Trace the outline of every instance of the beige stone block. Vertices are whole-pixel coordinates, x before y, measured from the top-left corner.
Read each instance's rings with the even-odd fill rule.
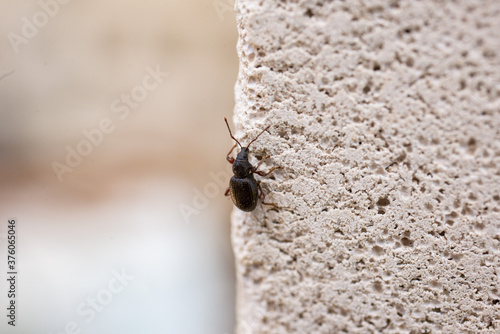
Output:
[[[267,125],[272,127],[252,145],[253,163],[269,153],[272,157],[261,166],[263,170],[278,165],[284,167],[266,178],[260,178],[268,199],[280,208],[259,205],[252,213],[234,212],[232,236],[236,259],[238,284],[238,334],[260,333],[500,333],[500,1],[320,1],[236,0],[239,41],[240,71],[236,88],[236,133],[244,144]]]

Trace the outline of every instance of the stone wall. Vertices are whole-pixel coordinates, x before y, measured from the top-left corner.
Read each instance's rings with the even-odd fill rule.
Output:
[[[262,167],[263,171],[277,165],[284,167],[261,181],[268,200],[279,208],[259,205],[252,213],[233,212],[233,242],[236,258],[238,285],[238,333],[413,333],[500,333],[500,1],[488,1],[330,1],[236,0],[239,41],[240,72],[236,88],[236,115],[237,133],[244,144],[268,124],[272,127],[252,145],[253,162],[268,154],[272,156]]]

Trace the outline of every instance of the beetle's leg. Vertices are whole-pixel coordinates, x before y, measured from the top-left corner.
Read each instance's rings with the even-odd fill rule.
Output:
[[[267,172],[259,171],[255,171],[253,172],[261,176],[266,176],[275,170],[278,169],[283,168],[279,166],[278,166],[276,167],[271,168],[271,170],[266,173]]]
[[[262,171],[258,171],[258,169],[265,160],[271,156],[268,155],[261,159],[261,160],[256,166],[251,168],[252,173],[255,173],[261,176],[265,176],[269,174],[275,170],[281,168],[280,166],[276,167],[274,167],[269,171],[266,173]]]
[[[235,160],[234,158],[230,156],[232,152],[237,145],[238,144],[234,144],[234,145],[228,153],[226,158],[229,163],[233,164]]]
[[[226,190],[224,195],[227,196],[229,196],[230,192],[230,188],[226,188],[228,189]]]
[[[266,156],[263,158],[261,160],[254,168],[253,166],[251,170],[253,173],[257,172],[258,169],[265,160],[271,156],[268,156],[270,155]]]
[[[278,208],[276,204],[274,203],[270,203],[264,202],[265,196],[265,194],[262,189],[260,185],[260,183],[258,183],[258,188],[260,192],[259,198],[260,198],[262,204],[266,205],[275,206],[273,207]]]
[[[262,203],[264,203],[263,201],[265,197],[265,195],[261,187],[260,182],[258,182],[258,187],[259,193],[260,191],[259,197]]]

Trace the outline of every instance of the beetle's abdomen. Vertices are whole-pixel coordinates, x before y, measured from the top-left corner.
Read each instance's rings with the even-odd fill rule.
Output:
[[[253,211],[256,207],[258,199],[258,185],[252,174],[251,174],[244,178],[236,178],[234,175],[230,180],[230,185],[229,183],[231,197],[233,202],[240,210],[248,212]]]

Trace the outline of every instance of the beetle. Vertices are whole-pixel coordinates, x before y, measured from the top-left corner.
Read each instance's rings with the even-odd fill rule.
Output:
[[[265,196],[260,186],[259,182],[255,179],[253,174],[257,174],[264,177],[280,167],[274,167],[266,173],[258,170],[258,169],[265,159],[269,158],[269,156],[265,156],[257,165],[256,167],[252,166],[248,159],[250,151],[249,150],[250,145],[263,133],[271,127],[269,126],[263,130],[244,148],[232,134],[230,127],[226,118],[224,118],[231,138],[236,142],[227,155],[226,160],[232,164],[232,170],[234,175],[230,178],[229,187],[225,192],[225,196],[231,195],[232,200],[235,206],[241,210],[247,212],[251,212],[256,208],[259,196],[262,203],[266,205],[275,205],[272,203],[266,203],[263,201]],[[238,144],[240,147],[240,151],[235,160],[231,155],[232,152]]]

